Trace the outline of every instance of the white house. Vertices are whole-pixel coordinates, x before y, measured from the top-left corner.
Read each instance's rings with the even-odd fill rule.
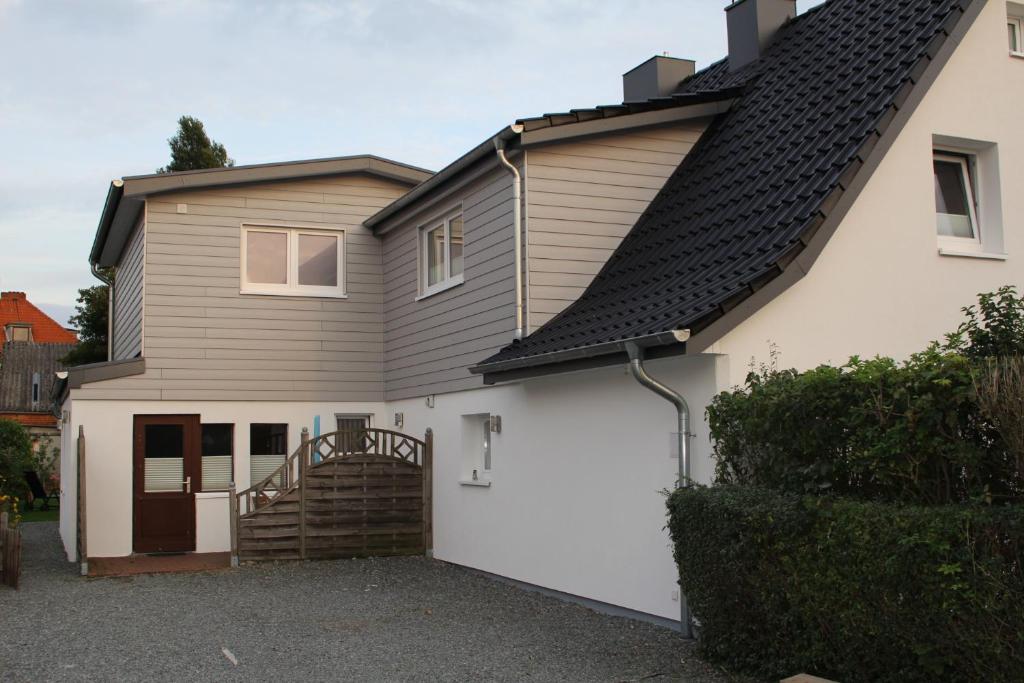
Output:
[[[88,556],[111,557],[157,549],[222,552],[231,547],[228,483],[242,491],[266,477],[300,446],[300,432],[386,428],[419,437],[433,431],[432,516],[434,557],[654,620],[679,620],[680,601],[665,523],[664,490],[676,485],[681,465],[675,392],[689,405],[689,475],[710,482],[714,464],[703,410],[716,393],[741,383],[752,359],[765,360],[773,343],[784,366],[805,368],[857,354],[907,356],[954,327],[977,293],[1023,282],[1024,154],[1024,5],[1000,0],[832,0],[798,16],[792,0],[738,0],[727,9],[729,56],[697,73],[690,61],[656,57],[624,75],[624,104],[519,120],[436,174],[370,156],[122,179],[111,185],[90,261],[116,268],[111,362],[71,371],[62,395],[65,452],[81,428],[86,438]],[[71,560],[76,554],[75,458],[64,457],[61,533]],[[179,457],[148,467],[143,440],[148,429]],[[153,512],[140,524],[140,503],[160,493],[174,493],[186,506]]]

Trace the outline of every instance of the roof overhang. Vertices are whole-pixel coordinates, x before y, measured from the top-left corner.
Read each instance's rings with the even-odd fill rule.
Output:
[[[362,174],[381,177],[411,186],[417,185],[433,176],[431,171],[370,155],[295,161],[149,175],[129,176],[111,183],[89,258],[91,263],[103,267],[110,267],[117,263],[126,242],[137,224],[147,197],[168,193],[322,177]]]
[[[683,354],[686,350],[686,343],[690,336],[689,330],[671,330],[663,332],[520,358],[473,366],[469,371],[474,374],[482,374],[485,385],[553,374],[557,374],[625,363],[628,359],[627,345],[632,345],[644,349],[650,359]]]

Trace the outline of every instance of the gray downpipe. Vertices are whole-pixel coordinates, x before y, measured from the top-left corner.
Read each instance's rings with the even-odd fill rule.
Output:
[[[518,340],[523,338],[523,317],[522,270],[521,204],[521,176],[517,168],[508,161],[505,153],[506,141],[498,135],[494,140],[498,160],[509,172],[512,176],[513,182],[513,228],[515,272],[514,276],[515,296],[515,326],[514,339]],[[517,133],[522,128],[513,126],[512,130]]]
[[[644,349],[635,343],[627,343],[626,348],[629,359],[629,371],[640,384],[673,404],[677,412],[678,428],[677,435],[679,488],[688,488],[690,484],[690,455],[689,448],[690,434],[689,430],[690,414],[687,402],[682,395],[650,376],[644,367]],[[685,596],[680,595],[681,607],[680,629],[685,638],[692,638],[691,618]]]
[[[98,268],[95,263],[91,263],[91,272],[95,277],[108,286],[108,323],[107,346],[107,361],[112,360],[113,330],[114,332],[114,285],[113,280],[104,275]]]

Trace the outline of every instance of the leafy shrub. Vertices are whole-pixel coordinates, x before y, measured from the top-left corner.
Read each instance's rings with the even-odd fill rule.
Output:
[[[769,370],[750,374],[744,388],[718,395],[708,408],[708,418],[715,447],[719,483],[750,484],[796,493],[832,493],[866,499],[943,503],[968,500],[974,496],[1003,501],[1017,498],[1022,489],[1014,458],[1008,456],[989,422],[979,412],[970,362],[965,356],[934,346],[900,364],[890,358],[854,359],[842,367],[822,366],[805,372]]]
[[[669,522],[683,589],[700,624],[700,646],[706,658],[749,673],[777,678],[803,671],[842,681],[1018,681],[1024,668],[1024,510],[1018,506],[955,505],[926,507],[785,494],[754,488],[725,486],[676,490],[669,499]]]
[[[0,419],[0,493],[25,500],[27,492],[27,487],[24,477],[24,471],[32,467],[33,456],[30,436],[27,430],[21,425],[11,420],[5,419]]]
[[[842,367],[823,366],[804,372],[764,368],[749,375],[745,386],[716,396],[707,411],[715,447],[719,483],[758,485],[793,493],[832,493],[860,498],[937,504],[978,499],[997,503],[1024,499],[1024,380],[1024,302],[1010,286],[992,293],[979,295],[979,305],[965,308],[966,321],[940,345],[936,343],[902,363],[883,357],[865,360],[855,357]]]

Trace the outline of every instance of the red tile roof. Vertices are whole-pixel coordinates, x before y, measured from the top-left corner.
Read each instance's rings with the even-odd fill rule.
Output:
[[[57,427],[57,419],[54,415],[46,413],[0,413],[0,419],[5,419],[12,420],[27,427],[36,426],[42,426]]]
[[[11,323],[31,324],[32,340],[36,343],[78,343],[75,335],[67,330],[28,301],[24,292],[1,292],[0,297],[0,329]]]

